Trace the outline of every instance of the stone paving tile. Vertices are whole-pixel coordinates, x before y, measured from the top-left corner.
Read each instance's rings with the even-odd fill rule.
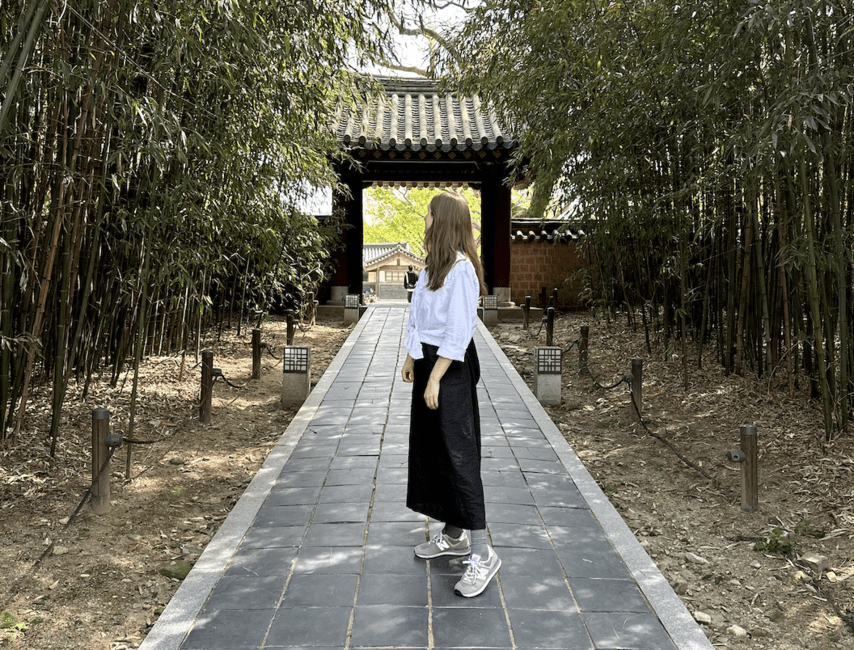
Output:
[[[224,576],[255,576],[286,575],[290,572],[293,561],[297,554],[298,549],[293,547],[261,548],[245,548],[241,546],[234,555],[225,572]]]
[[[509,615],[517,648],[531,649],[535,648],[539,649],[580,650],[587,648],[592,650],[593,646],[581,618],[577,613],[569,611],[545,611],[510,609]]]
[[[185,650],[235,650],[278,648],[313,650],[388,648],[448,650],[459,648],[574,650],[674,650],[675,645],[598,521],[597,500],[589,505],[564,466],[566,459],[548,437],[507,372],[514,372],[494,355],[480,328],[475,334],[483,371],[478,390],[483,436],[482,469],[490,539],[503,563],[496,579],[482,595],[473,599],[459,598],[452,589],[466,569],[465,557],[442,557],[427,561],[414,557],[413,547],[441,529],[443,524],[405,508],[411,387],[399,378],[405,310],[376,308],[368,311],[343,349],[348,357],[329,366],[332,373],[314,402],[315,412],[277,477],[248,518],[255,520],[224,567],[181,645]],[[151,650],[177,650],[175,645]]]
[[[639,614],[613,613],[590,613],[581,615],[597,650],[675,650],[675,647],[657,617],[649,613]]]
[[[288,583],[282,602],[282,607],[346,607],[353,605],[356,588],[359,577],[354,574],[294,574]]]
[[[240,549],[249,548],[299,547],[300,546],[308,525],[304,526],[279,526],[257,527],[250,528],[240,545]]]
[[[579,578],[569,578],[569,583],[580,610],[584,612],[628,612],[645,613],[649,612],[649,606],[635,583],[630,580],[614,580],[598,578],[593,579]]]
[[[205,611],[220,610],[238,610],[273,609],[277,607],[287,579],[283,574],[273,576],[247,576],[223,577],[219,581],[205,606]]]
[[[391,574],[408,575],[427,575],[427,563],[423,560],[418,559],[414,554],[412,546],[400,546],[374,545],[368,544],[365,549],[363,575]],[[426,536],[418,542],[427,541]]]
[[[406,607],[385,605],[379,606],[365,606],[357,605],[355,609],[355,617],[350,645],[357,647],[368,646],[389,646],[393,645],[412,646],[426,646],[428,642],[428,626],[429,612],[427,607]]]
[[[193,627],[181,647],[187,650],[214,650],[259,648],[269,625],[276,612],[275,608],[266,610],[218,610],[204,611],[197,616]]]
[[[513,647],[504,611],[496,608],[476,608],[448,608],[434,609],[432,623],[434,646],[445,648],[467,648],[471,647],[504,648]]]
[[[331,646],[338,645],[344,646],[352,609],[351,605],[346,607],[326,607],[320,608],[304,607],[282,608],[277,611],[270,628],[265,647],[275,647],[327,645]]]
[[[428,581],[426,573],[408,575],[404,574],[382,573],[372,573],[364,572],[360,582],[357,602],[359,606],[393,605],[409,607],[428,607]]]
[[[501,579],[501,588],[508,608],[517,610],[528,609],[575,612],[577,608],[573,599],[573,595],[561,574],[548,576],[542,575],[538,576],[534,580],[507,573]]]

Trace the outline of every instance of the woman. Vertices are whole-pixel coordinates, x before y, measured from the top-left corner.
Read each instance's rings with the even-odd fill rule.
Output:
[[[408,354],[402,370],[403,381],[413,383],[408,478],[407,507],[445,523],[444,529],[429,541],[415,547],[415,554],[424,560],[445,555],[469,556],[467,570],[455,587],[455,593],[472,598],[483,592],[502,564],[487,540],[483,489],[480,473],[480,423],[476,390],[480,369],[472,337],[476,325],[478,296],[486,293],[482,270],[476,253],[468,204],[460,194],[443,192],[431,200],[425,220],[426,267],[420,275],[413,295],[405,344]]]

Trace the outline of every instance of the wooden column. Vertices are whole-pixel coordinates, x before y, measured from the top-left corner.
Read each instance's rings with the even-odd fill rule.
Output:
[[[510,245],[511,217],[511,189],[503,183],[505,177],[502,170],[497,169],[485,176],[481,188],[481,239],[485,278],[489,293],[497,295],[500,303],[510,301]]]
[[[344,217],[345,227],[339,248],[335,253],[337,265],[331,283],[332,294],[331,301],[343,301],[345,294],[363,293],[362,268],[363,226],[363,183],[361,175],[348,169],[339,172],[342,183],[349,189],[350,197],[336,191],[333,195],[333,210]]]

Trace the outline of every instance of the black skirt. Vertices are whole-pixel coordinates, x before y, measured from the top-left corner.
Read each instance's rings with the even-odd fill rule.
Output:
[[[473,340],[466,350],[464,361],[453,361],[440,382],[438,410],[429,409],[424,400],[424,395],[431,372],[438,358],[436,345],[422,344],[423,358],[415,361],[411,414],[408,474],[407,507],[413,510],[455,527],[467,529],[484,529],[486,525],[483,488],[481,478],[481,434],[476,385],[480,377],[480,367]]]

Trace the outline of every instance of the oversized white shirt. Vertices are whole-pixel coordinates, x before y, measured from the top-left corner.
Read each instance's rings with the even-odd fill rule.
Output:
[[[479,296],[479,282],[473,265],[462,252],[457,251],[457,260],[445,279],[444,285],[436,291],[430,291],[427,287],[429,279],[427,268],[420,273],[412,298],[405,342],[405,346],[412,359],[421,359],[423,355],[421,344],[426,343],[439,347],[438,355],[452,360],[463,361],[466,350],[475,330],[477,317],[477,303]]]

